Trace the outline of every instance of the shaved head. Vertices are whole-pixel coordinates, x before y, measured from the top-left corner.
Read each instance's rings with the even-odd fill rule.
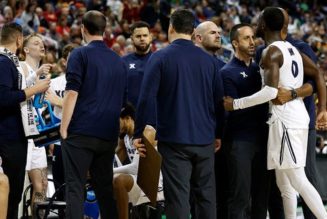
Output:
[[[212,26],[217,26],[214,22],[210,21],[205,21],[201,23],[196,27],[195,32],[195,34],[204,34],[205,31]]]
[[[195,44],[200,47],[202,48],[209,53],[214,54],[221,48],[221,35],[220,37],[221,29],[214,22],[210,21],[205,21],[198,25],[194,33]]]

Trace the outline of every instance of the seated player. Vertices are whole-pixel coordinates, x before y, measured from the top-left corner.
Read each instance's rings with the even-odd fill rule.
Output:
[[[137,176],[139,159],[139,155],[138,153],[132,144],[132,135],[134,131],[134,107],[127,105],[124,109],[121,114],[120,121],[120,129],[121,137],[119,140],[118,146],[116,150],[116,155],[114,165],[118,167],[114,167],[114,178],[113,183],[115,195],[117,202],[118,213],[120,219],[128,219],[128,203],[132,203],[133,206],[138,205],[145,203],[150,202],[139,186],[137,184]],[[146,126],[143,134],[149,141],[155,147],[157,143],[155,139],[156,131],[152,126]],[[164,200],[163,193],[162,179],[162,175],[160,174],[158,189],[158,195],[157,200]]]

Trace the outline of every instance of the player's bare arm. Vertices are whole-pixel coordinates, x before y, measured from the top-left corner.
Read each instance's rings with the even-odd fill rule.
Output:
[[[322,74],[314,63],[310,58],[303,54],[301,54],[303,61],[304,69],[304,73],[305,75],[313,78],[316,84],[317,88],[318,104],[317,109],[316,128],[322,130],[326,130],[327,128],[327,122],[326,101],[326,91],[325,82]]]
[[[280,68],[283,64],[283,56],[281,52],[278,48],[274,46],[269,46],[263,53],[261,61],[261,67],[264,71],[264,75],[265,85],[276,88],[278,88],[279,76],[279,70]]]

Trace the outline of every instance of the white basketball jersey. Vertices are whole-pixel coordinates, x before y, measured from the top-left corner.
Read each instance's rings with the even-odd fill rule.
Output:
[[[126,134],[124,137],[124,143],[126,150],[128,158],[130,163],[133,161],[136,152],[136,148],[133,145],[132,141],[134,140],[131,138]],[[115,153],[114,163],[113,167],[119,167],[123,165],[122,162],[124,161],[120,161],[118,156]]]
[[[52,79],[51,80],[50,89],[58,96],[61,98],[65,97],[64,96],[64,93],[66,85],[66,79],[64,74]],[[54,115],[59,119],[63,118],[62,117],[62,108],[60,107],[55,106],[54,109]]]
[[[136,149],[133,145],[133,139],[131,138],[126,134],[124,137],[124,141],[128,157],[130,161],[131,163],[133,159],[136,151]]]
[[[279,48],[283,55],[283,64],[280,68],[279,73],[279,82],[278,87],[282,87],[290,90],[292,89],[296,89],[302,86],[304,73],[303,70],[303,65],[302,58],[300,54],[296,48],[286,41],[277,41],[269,45]],[[272,105],[271,113],[277,116],[284,124],[287,128],[302,129],[308,129],[309,117],[302,98],[297,98],[282,105]]]

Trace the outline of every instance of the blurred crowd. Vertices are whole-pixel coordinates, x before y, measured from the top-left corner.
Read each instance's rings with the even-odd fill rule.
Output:
[[[289,34],[296,38],[300,38],[309,43],[319,58],[319,66],[324,73],[327,81],[327,37],[326,32],[327,24],[326,20],[327,8],[321,1],[313,0],[241,0],[159,0],[77,0],[73,1],[63,0],[2,0],[0,4],[0,28],[7,22],[16,22],[22,25],[25,35],[35,32],[42,34],[47,48],[47,54],[44,62],[51,63],[58,63],[58,67],[53,69],[54,74],[61,71],[60,64],[61,50],[67,43],[83,44],[80,28],[82,15],[89,10],[100,10],[108,17],[108,22],[104,37],[106,44],[121,56],[131,53],[134,49],[131,42],[129,28],[132,23],[139,20],[144,20],[150,24],[153,36],[152,51],[158,50],[168,45],[167,34],[170,14],[177,8],[187,8],[193,11],[197,18],[197,23],[207,20],[212,20],[221,28],[222,44],[221,57],[224,61],[228,61],[232,54],[232,50],[228,35],[231,27],[241,22],[256,24],[260,11],[266,6],[271,5],[285,8],[290,14]],[[263,43],[259,39],[258,44]]]

